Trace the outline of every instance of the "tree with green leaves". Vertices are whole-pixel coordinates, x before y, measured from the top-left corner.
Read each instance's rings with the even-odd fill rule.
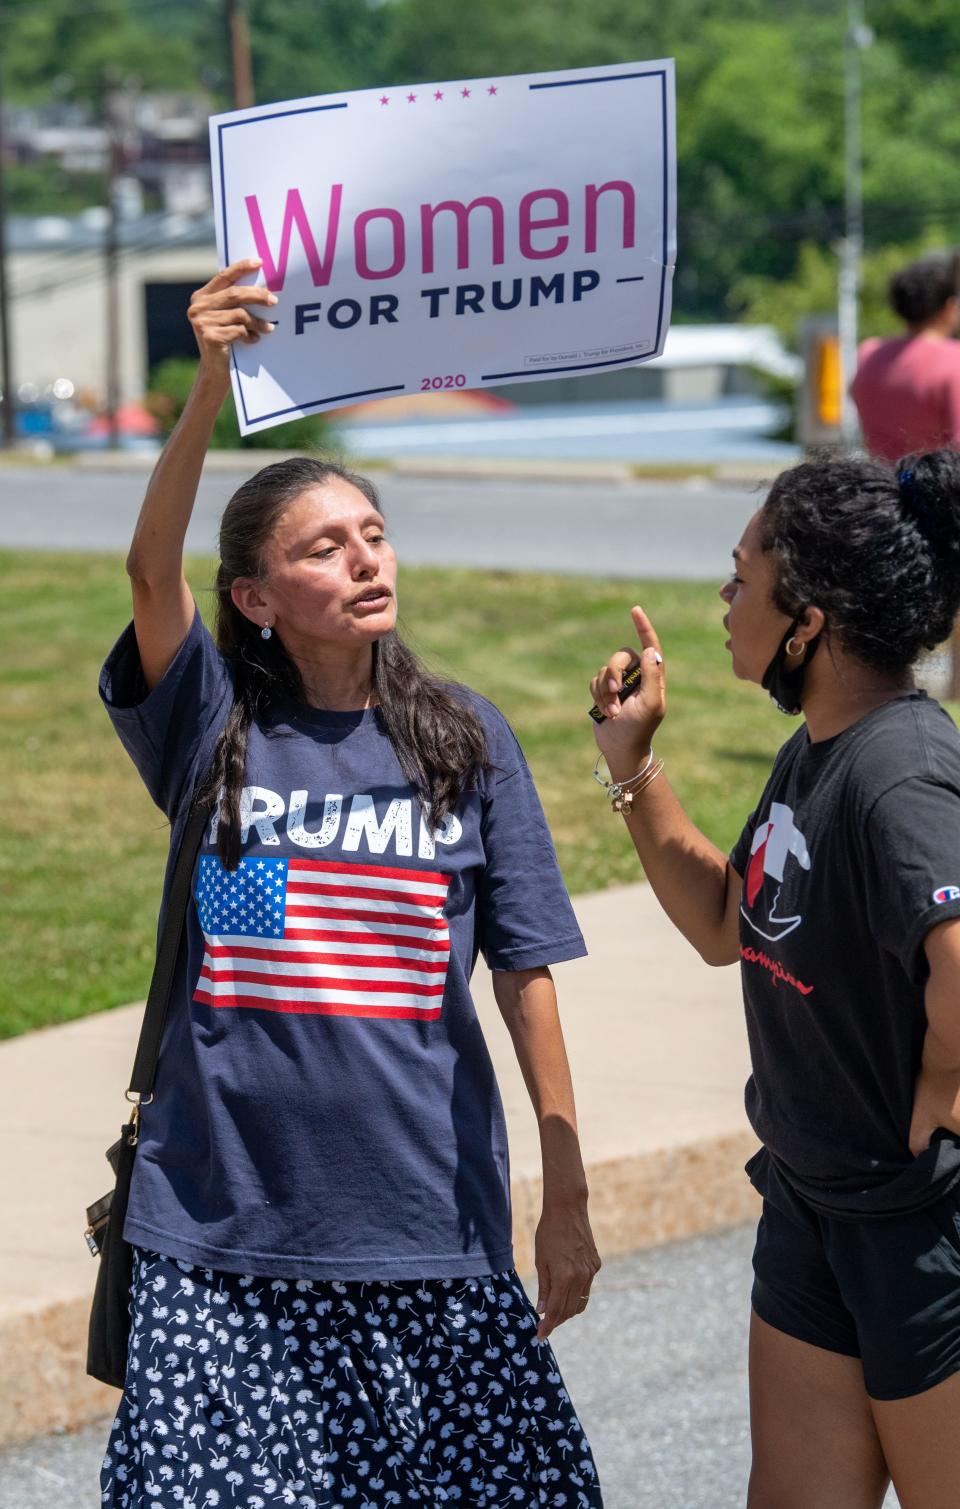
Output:
[[[679,319],[727,318],[819,300],[821,309],[835,303],[834,247],[843,230],[842,85],[845,5],[829,0],[588,0],[399,0],[248,0],[255,86],[259,102],[397,82],[484,76],[671,56],[677,58],[679,207],[676,313]],[[960,52],[960,9],[953,0],[866,0],[874,41],[863,53],[864,188],[868,281],[865,327],[870,325],[872,270],[930,243],[960,240],[960,113],[955,110],[955,85],[943,62]],[[228,54],[222,0],[50,0],[36,9],[26,0],[1,0],[7,85],[12,99],[44,99],[57,88],[97,103],[105,78],[134,78],[143,89],[205,87],[217,109],[230,106]],[[30,204],[38,209],[44,186],[33,177]]]

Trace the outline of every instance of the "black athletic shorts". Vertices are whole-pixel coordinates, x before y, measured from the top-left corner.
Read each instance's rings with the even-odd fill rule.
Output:
[[[764,1151],[748,1165],[748,1173],[765,1198],[753,1260],[755,1275],[752,1302],[757,1316],[774,1328],[817,1347],[861,1359],[867,1393],[880,1401],[916,1396],[960,1371],[960,1190],[955,1189],[937,1202],[907,1215],[861,1222],[828,1218],[813,1210],[772,1168]]]

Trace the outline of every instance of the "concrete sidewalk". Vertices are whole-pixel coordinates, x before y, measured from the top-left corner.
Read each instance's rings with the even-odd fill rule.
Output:
[[[758,1205],[741,1167],[757,1144],[743,1117],[742,1090],[748,1067],[737,969],[709,970],[667,922],[648,887],[639,885],[579,898],[575,906],[592,956],[555,969],[576,1090],[583,1148],[591,1187],[591,1216],[601,1255],[610,1256],[751,1219]],[[4,1146],[2,1199],[5,1221],[0,1243],[0,1444],[79,1424],[110,1412],[115,1395],[83,1374],[86,1322],[96,1269],[83,1241],[84,1207],[111,1185],[103,1150],[118,1135],[141,1010],[130,1006],[0,1044],[0,1122]],[[511,1135],[517,1267],[530,1271],[540,1194],[538,1138],[529,1102],[483,968],[474,976],[474,992],[501,1084]]]

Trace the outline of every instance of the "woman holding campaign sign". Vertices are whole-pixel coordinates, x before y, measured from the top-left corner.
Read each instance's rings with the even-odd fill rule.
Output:
[[[269,337],[272,293],[240,284],[258,264],[229,266],[194,296],[189,312],[202,356],[196,386],[150,482],[128,559],[135,617],[106,662],[100,686],[112,720],[179,843],[191,812],[209,812],[195,867],[186,935],[152,1101],[143,1106],[125,1234],[135,1250],[127,1381],[103,1468],[103,1502],[121,1509],[178,1501],[209,1505],[554,1505],[601,1506],[594,1464],[547,1339],[554,1327],[585,1308],[599,1263],[590,1230],[571,1088],[549,965],[585,952],[527,767],[507,722],[483,697],[430,676],[396,636],[396,562],[371,483],[310,458],[267,466],[234,494],[221,523],[215,640],[203,626],[181,570],[182,547],[213,422],[228,391],[231,344]],[[468,986],[478,949],[483,953],[539,1120],[545,1197],[535,1245],[541,1295],[535,1311],[513,1271],[506,1136],[500,1098]]]
[[[764,686],[782,709],[805,720],[779,753],[760,801],[728,859],[689,820],[661,774],[652,743],[665,714],[664,665],[654,627],[638,607],[632,614],[641,645],[639,689],[620,695],[638,657],[628,649],[612,655],[592,683],[599,747],[609,768],[614,806],[622,811],[649,880],[669,917],[711,965],[741,962],[753,1067],[746,1108],[763,1146],[747,1169],[764,1202],[756,1246],[750,1357],[754,1458],[749,1509],[878,1509],[892,1477],[904,1509],[956,1509],[960,1479],[960,840],[960,735],[944,711],[913,684],[916,657],[946,639],[960,604],[960,456],[942,449],[891,466],[870,460],[817,460],[782,473],[734,551],[735,574],[722,591],[734,675]]]

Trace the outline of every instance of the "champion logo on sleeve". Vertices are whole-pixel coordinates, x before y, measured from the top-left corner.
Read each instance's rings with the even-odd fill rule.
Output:
[[[960,900],[960,886],[949,884],[935,889],[932,894],[932,899],[935,904],[942,904]]]
[[[226,871],[217,856],[201,856],[195,895],[206,947],[194,999],[212,1007],[237,1007],[295,1014],[433,1020],[440,1018],[450,953],[449,927],[443,912],[451,877],[437,872],[301,859],[245,858],[234,872]]]

